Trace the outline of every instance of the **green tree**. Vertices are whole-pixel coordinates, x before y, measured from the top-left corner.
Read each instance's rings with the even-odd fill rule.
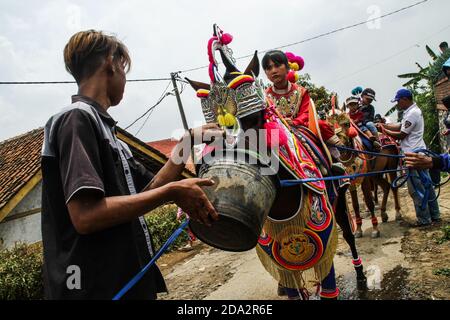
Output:
[[[323,86],[316,86],[311,80],[310,75],[306,73],[299,76],[298,84],[306,88],[308,91],[312,100],[313,100],[315,104],[317,109],[320,109],[323,105],[331,106],[331,99],[334,93],[330,92]]]
[[[439,56],[427,45],[426,49],[431,59],[429,65],[424,69],[417,61],[415,65],[419,68],[418,72],[398,75],[399,78],[410,80],[402,85],[408,88],[413,92],[416,103],[421,108],[424,118],[425,126],[424,139],[429,149],[436,152],[440,152],[439,140],[437,136],[439,133],[439,120],[436,108],[437,102],[434,95],[434,87],[436,83],[442,76],[442,66],[450,57],[450,50],[448,50]],[[385,114],[388,116],[396,111],[396,105]]]

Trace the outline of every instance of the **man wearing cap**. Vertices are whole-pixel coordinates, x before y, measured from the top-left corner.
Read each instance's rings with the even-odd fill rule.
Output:
[[[424,129],[424,121],[422,113],[418,106],[414,102],[412,92],[407,89],[400,89],[392,102],[396,102],[398,108],[404,111],[403,118],[401,124],[377,124],[385,128],[385,133],[396,139],[401,140],[400,145],[403,153],[411,153],[418,149],[426,149],[426,145],[423,139]],[[431,188],[429,197],[434,201],[429,201],[426,208],[422,210],[422,199],[420,195],[425,193],[425,188],[422,183],[416,170],[411,170],[411,177],[408,181],[408,189],[410,194],[413,199],[416,211],[417,221],[413,226],[417,227],[430,225],[431,223],[440,221],[440,216],[439,207],[435,195],[434,188]],[[428,169],[423,172],[429,177]]]

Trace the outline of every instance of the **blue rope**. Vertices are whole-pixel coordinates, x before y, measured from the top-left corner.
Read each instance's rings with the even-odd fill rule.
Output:
[[[116,294],[112,300],[118,300],[122,298],[124,294],[126,294],[145,274],[150,268],[160,257],[167,249],[178,237],[188,225],[189,221],[190,220],[186,220],[169,238],[156,254],[144,268],[135,276]]]
[[[346,151],[355,153],[359,153],[364,154],[376,156],[394,158],[404,158],[404,155],[395,155],[385,154],[367,151],[359,150],[343,146],[334,146],[339,150]]]
[[[396,169],[381,171],[366,173],[357,174],[351,175],[337,176],[318,178],[311,178],[296,180],[282,180],[281,179],[280,184],[282,188],[287,187],[295,186],[307,183],[323,181],[332,181],[344,179],[348,179],[353,180],[360,177],[367,177],[379,175],[387,173],[390,173],[397,172],[405,170],[405,168],[400,168],[402,169]]]

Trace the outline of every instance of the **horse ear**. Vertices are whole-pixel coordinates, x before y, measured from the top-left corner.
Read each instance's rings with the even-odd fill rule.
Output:
[[[259,76],[260,70],[259,58],[258,57],[257,51],[255,51],[255,53],[251,61],[247,67],[244,73],[244,74],[257,77]]]
[[[222,61],[226,68],[226,72],[229,73],[235,72],[239,72],[239,71],[233,63],[224,53],[222,49],[219,50],[222,60]]]
[[[187,78],[184,79],[187,80],[194,90],[197,91],[200,89],[210,90],[211,88],[212,87],[208,84],[201,82],[194,81]]]

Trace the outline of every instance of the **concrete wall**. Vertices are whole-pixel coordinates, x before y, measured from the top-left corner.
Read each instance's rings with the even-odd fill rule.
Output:
[[[41,215],[40,211],[41,205],[41,200],[42,182],[40,182],[13,210],[0,224],[0,249],[13,247],[16,242],[21,242],[30,244],[38,242],[42,240],[41,231]],[[30,213],[30,211],[38,211],[34,213]]]

